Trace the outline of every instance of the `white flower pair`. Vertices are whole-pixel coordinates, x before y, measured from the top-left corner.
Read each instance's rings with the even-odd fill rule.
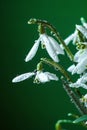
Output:
[[[35,55],[38,49],[40,43],[45,46],[46,49],[50,57],[56,62],[60,61],[59,60],[57,55],[60,54],[64,54],[64,52],[61,48],[59,44],[58,44],[56,40],[49,36],[45,34],[41,34],[39,38],[37,38],[39,39],[35,41],[35,43],[29,52],[25,59],[26,62],[30,61]],[[36,83],[40,82],[43,83],[51,81],[49,80],[53,80],[57,81],[58,79],[58,78],[55,74],[48,72],[43,72],[42,70],[38,70],[35,72],[31,72],[22,74],[16,77],[12,80],[13,83],[20,82],[27,79],[32,77],[35,76],[34,81]]]

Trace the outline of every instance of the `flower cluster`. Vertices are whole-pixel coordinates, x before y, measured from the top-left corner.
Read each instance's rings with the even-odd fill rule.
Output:
[[[80,113],[84,115],[85,114],[87,114],[87,93],[84,94],[80,93],[80,87],[85,90],[86,88],[87,90],[87,24],[83,17],[81,20],[82,25],[76,25],[75,28],[74,32],[70,35],[64,40],[61,37],[59,33],[53,25],[44,20],[34,19],[30,19],[28,22],[28,24],[37,24],[38,26],[39,37],[35,42],[33,46],[29,51],[25,59],[25,62],[27,62],[33,59],[36,54],[38,50],[39,46],[41,46],[41,50],[42,49],[46,50],[50,59],[46,58],[41,58],[39,63],[37,63],[37,65],[34,71],[31,71],[20,75],[13,78],[12,82],[15,83],[23,81],[32,77],[34,77],[34,79],[33,83],[37,83],[37,84],[41,83],[45,83],[51,81],[51,80],[56,81],[60,80],[59,79],[56,74],[46,71],[44,71],[43,64],[45,63],[52,66],[52,67],[56,68],[57,71],[60,71],[63,76],[61,76],[62,83],[65,90]],[[66,53],[68,57],[72,62],[72,65],[67,68],[67,71],[64,69],[62,65],[60,65],[60,61],[58,55],[63,55]],[[76,50],[76,53],[73,55],[69,47],[67,46],[71,43],[75,46]],[[76,75],[75,74],[79,75],[75,82],[72,81],[72,75]],[[48,34],[46,29],[49,29],[51,33],[55,38],[49,35]],[[57,130],[59,130],[58,125],[60,125],[58,121],[57,126]],[[68,122],[72,123],[73,123],[70,119]],[[66,120],[63,120],[63,122],[67,122]],[[69,73],[70,71],[71,75],[70,77]],[[87,115],[86,118],[87,120]],[[73,90],[74,88],[74,92]],[[77,120],[76,121],[77,123]],[[74,122],[75,124],[75,121]]]
[[[33,58],[36,54],[40,44],[41,44],[42,50],[44,47],[48,53],[48,54],[52,59],[54,62],[59,62],[59,60],[58,55],[60,54],[64,55],[64,51],[63,50],[59,44],[53,37],[49,36],[45,33],[41,33],[38,35],[40,35],[38,39],[34,41],[36,42],[34,44],[33,46],[27,55],[25,59],[25,62],[27,62],[33,59]],[[42,64],[41,62],[37,64],[37,66],[36,71],[25,73],[18,76],[13,79],[12,82],[14,83],[18,82],[23,81],[34,76],[35,76],[34,81],[34,83],[43,83],[51,81],[49,80],[53,80],[57,81],[58,79],[58,77],[56,76],[57,75],[49,72],[43,72]]]
[[[76,28],[73,34],[72,34],[67,38],[65,40],[67,46],[71,41],[74,45],[76,45],[77,52],[75,53],[74,57],[74,61],[72,65],[67,69],[70,73],[71,72],[72,75],[77,74],[79,75],[79,77],[76,82],[72,83],[71,82],[69,86],[74,88],[78,88],[81,87],[85,89],[87,89],[87,24],[83,18],[81,18],[82,25],[76,25]],[[87,106],[87,94],[84,96],[82,96],[82,103],[83,101],[86,108]]]

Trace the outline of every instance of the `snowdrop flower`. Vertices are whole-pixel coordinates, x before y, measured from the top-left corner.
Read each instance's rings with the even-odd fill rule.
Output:
[[[76,27],[87,39],[87,29],[80,25],[76,25]]]
[[[85,89],[87,89],[87,84],[86,86],[87,80],[87,73],[86,73],[78,79],[75,83],[71,83],[70,86],[70,87],[74,87],[77,88],[81,87]]]
[[[80,49],[74,56],[74,60],[75,62],[79,62],[84,59],[87,55],[87,47],[83,49]],[[86,44],[83,44],[87,46],[87,41]]]
[[[57,75],[49,72],[38,71],[36,72],[30,72],[22,74],[14,78],[12,81],[14,83],[20,82],[30,78],[34,76],[35,76],[34,83],[43,83],[51,81],[49,80],[53,80],[57,81],[58,79],[58,77],[56,76]]]
[[[73,71],[73,73],[81,74],[82,73],[87,69],[87,57],[84,58],[78,63]]]
[[[41,42],[41,45],[44,45],[50,57],[56,62],[60,61],[59,60],[57,55],[60,54],[64,54],[64,52],[60,46],[57,42],[56,40],[44,33],[45,34],[40,34],[40,38],[39,36],[38,40],[35,41],[35,43],[29,52],[25,59],[25,62],[27,62],[31,60],[35,55],[37,51],[40,44]]]
[[[87,57],[86,57],[80,61],[75,67],[75,65],[71,65],[67,70],[72,73],[72,75],[76,73],[79,74],[83,73],[87,68]]]
[[[78,73],[76,74],[80,74],[84,72],[87,68],[87,42],[82,42],[82,44],[84,47],[84,49],[80,49],[75,55],[74,58],[74,62],[77,62],[77,65],[74,65],[74,64],[70,66],[67,70],[73,74]]]

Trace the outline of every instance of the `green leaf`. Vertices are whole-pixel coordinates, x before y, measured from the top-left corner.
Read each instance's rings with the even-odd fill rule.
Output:
[[[84,115],[80,117],[73,121],[73,123],[79,123],[85,121],[87,121],[87,115]]]

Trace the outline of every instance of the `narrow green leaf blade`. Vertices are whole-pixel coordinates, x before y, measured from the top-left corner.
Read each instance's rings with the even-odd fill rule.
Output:
[[[79,123],[85,121],[87,121],[87,115],[84,115],[80,117],[73,121],[73,123]]]

